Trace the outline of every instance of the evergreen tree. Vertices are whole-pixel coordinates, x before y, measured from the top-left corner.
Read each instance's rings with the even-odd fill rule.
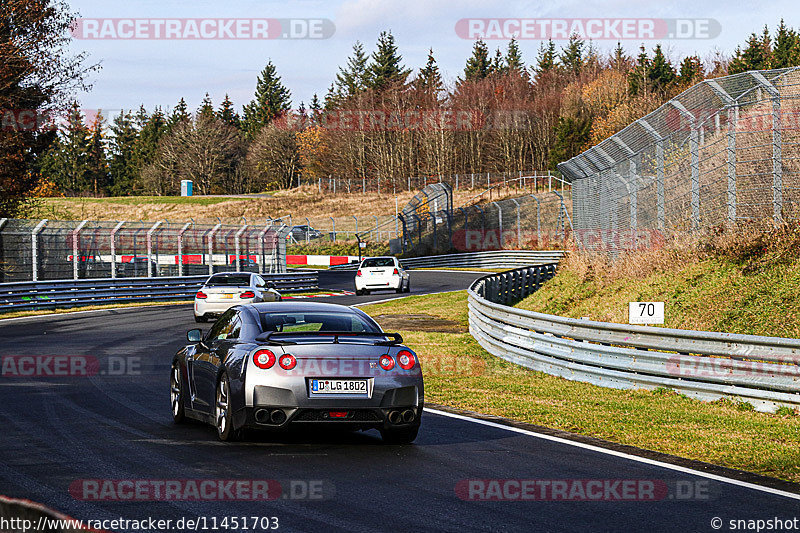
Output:
[[[674,67],[664,54],[660,44],[657,44],[654,50],[654,55],[647,72],[647,78],[651,90],[665,93],[669,86],[675,79],[676,75]]]
[[[335,86],[339,96],[345,98],[352,96],[366,89],[368,81],[367,78],[368,57],[361,42],[357,41],[353,47],[353,53],[347,60],[346,68],[339,67],[339,72],[336,76]]]
[[[646,94],[649,88],[648,79],[648,75],[650,68],[650,60],[643,44],[640,48],[640,53],[637,59],[636,66],[628,73],[628,87],[631,95],[636,95],[641,93]]]
[[[340,100],[336,92],[333,82],[329,87],[324,98],[324,102],[323,106],[325,110],[332,110],[339,106]]]
[[[618,42],[613,52],[610,63],[611,68],[619,72],[623,72],[627,70],[630,64],[631,59],[626,53],[620,42]]]
[[[419,89],[426,91],[431,91],[437,94],[444,88],[444,86],[438,65],[433,54],[433,50],[430,48],[425,67],[420,70],[416,82]]]
[[[314,93],[311,102],[309,106],[312,122],[316,125],[318,123],[322,112],[322,106],[318,97],[316,93]]]
[[[88,167],[88,156],[90,132],[84,123],[83,116],[77,102],[73,102],[68,113],[66,124],[61,127],[57,138],[41,162],[42,173],[50,178],[60,190],[77,194],[89,190]]]
[[[591,131],[592,123],[591,119],[585,117],[573,118],[560,117],[555,132],[555,141],[551,150],[549,160],[551,169],[555,170],[558,163],[569,159],[584,150],[591,137]]]
[[[550,39],[546,44],[541,42],[537,57],[537,63],[534,69],[535,71],[535,77],[537,81],[545,74],[554,70],[556,65],[556,50],[555,43]]]
[[[701,81],[704,76],[704,69],[701,59],[696,55],[684,57],[680,65],[678,74],[675,80],[676,84],[682,89],[688,88],[688,87]]]
[[[467,61],[464,71],[464,76],[463,81],[471,81],[484,79],[491,73],[492,69],[491,60],[489,59],[488,46],[480,39],[475,42],[471,56]]]
[[[109,152],[110,156],[109,167],[111,182],[109,186],[109,193],[115,196],[129,195],[133,189],[138,172],[135,159],[135,151],[138,138],[138,131],[135,124],[133,115],[129,112],[120,111],[119,115],[115,117],[111,124],[110,129],[113,134],[109,143]]]
[[[265,126],[277,117],[289,111],[291,103],[291,93],[282,83],[273,64],[270,60],[258,78],[255,93],[255,98],[243,108],[243,128],[247,137],[251,139]]]
[[[366,78],[368,87],[377,91],[381,91],[394,84],[401,84],[405,83],[410,71],[402,65],[402,56],[399,55],[395,40],[391,32],[383,31],[380,35],[377,44],[377,49],[371,56],[371,60],[367,68]]]
[[[237,128],[241,127],[239,114],[235,110],[234,105],[227,93],[215,116],[220,120],[228,124]]]
[[[168,121],[160,107],[156,108],[143,125],[139,133],[139,138],[135,148],[135,156],[136,166],[139,172],[149,165],[154,161],[158,151],[158,147],[162,137],[170,130],[175,128],[170,128]],[[181,116],[174,113],[170,118],[174,127],[180,124],[187,124],[190,120],[187,113],[185,120],[179,117]]]
[[[582,71],[585,64],[583,49],[585,45],[585,41],[576,34],[570,36],[566,49],[562,48],[561,54],[559,56],[559,61],[560,65],[566,72],[577,75]]]
[[[87,147],[87,169],[86,180],[90,186],[93,194],[97,196],[102,192],[106,192],[109,184],[109,172],[106,154],[106,143],[103,128],[103,117],[101,111],[98,111],[96,118],[90,129]]]
[[[516,71],[520,73],[524,73],[526,69],[522,57],[518,42],[513,38],[509,41],[505,57],[505,63],[509,71]]]
[[[214,118],[215,114],[212,101],[208,93],[206,93],[198,110],[198,117],[201,117],[205,119]]]
[[[188,107],[183,96],[181,98],[170,116],[167,124],[169,129],[173,129],[175,127],[179,124],[184,122],[189,121],[190,117],[188,111]]]
[[[748,39],[747,44],[743,51],[738,46],[729,66],[729,73],[733,74],[752,70],[756,70],[769,68],[769,55],[765,46],[770,46],[769,38],[768,34],[765,35],[767,42],[765,43],[763,38],[760,38],[753,32]]]
[[[506,73],[507,69],[503,55],[500,50],[496,48],[494,57],[491,64],[491,73],[501,74],[501,75]]]
[[[772,68],[785,68],[800,65],[800,38],[795,30],[786,26],[782,18],[777,31],[773,53]]]

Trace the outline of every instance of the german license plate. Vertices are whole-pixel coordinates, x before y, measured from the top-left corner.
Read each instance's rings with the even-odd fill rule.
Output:
[[[310,395],[323,394],[347,394],[368,395],[367,380],[362,379],[358,380],[330,379],[310,379]]]

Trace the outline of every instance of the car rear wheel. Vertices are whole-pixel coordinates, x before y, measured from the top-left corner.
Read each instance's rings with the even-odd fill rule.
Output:
[[[173,419],[174,423],[179,424],[185,421],[185,412],[183,402],[183,385],[180,368],[180,363],[176,361],[173,363],[171,373],[171,390],[170,395]]]
[[[381,430],[381,434],[384,444],[411,444],[417,437],[419,429],[419,425],[411,428],[395,429],[385,429]]]
[[[223,372],[218,382],[216,390],[215,415],[215,422],[220,440],[225,441],[237,441],[241,433],[233,428],[232,417],[232,413],[230,407],[230,384],[227,374]]]
[[[410,280],[408,280],[405,287],[404,292],[409,293],[411,292],[410,284]]]

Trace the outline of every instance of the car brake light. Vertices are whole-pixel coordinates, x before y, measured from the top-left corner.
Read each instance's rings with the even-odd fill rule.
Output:
[[[360,269],[357,272],[356,276],[359,277],[363,276],[362,275],[362,273]]]
[[[295,367],[297,362],[295,356],[288,354],[284,354],[286,355],[281,356],[279,360],[279,364],[282,368],[286,370],[290,370]]]
[[[380,357],[379,361],[379,365],[386,371],[390,370],[394,367],[395,363],[394,359],[387,354]]]
[[[240,298],[245,299],[255,298],[255,293],[252,291],[246,291],[240,294]]]
[[[415,361],[415,357],[413,353],[407,350],[401,350],[397,355],[398,363],[400,367],[406,370],[413,368]]]
[[[274,365],[276,358],[273,352],[269,350],[263,349],[255,352],[253,356],[253,361],[255,365],[259,368],[264,369],[269,369]]]
[[[399,272],[397,268],[394,268],[393,275],[399,275]]]
[[[207,294],[201,291],[198,291],[196,295],[196,298],[199,299],[207,299]]]
[[[328,415],[332,418],[346,418],[349,412],[345,411],[330,411]]]

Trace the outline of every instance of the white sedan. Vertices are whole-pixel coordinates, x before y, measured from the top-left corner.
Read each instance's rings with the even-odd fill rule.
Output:
[[[212,275],[204,284],[196,294],[194,302],[194,314],[196,322],[205,322],[211,317],[217,317],[233,306],[261,302],[272,302],[281,300],[281,295],[264,278],[257,274],[245,272],[227,272]]]
[[[410,292],[410,277],[397,258],[390,256],[365,258],[361,263],[355,277],[355,287],[357,295],[367,294],[375,290],[394,290],[398,293],[403,292]]]

